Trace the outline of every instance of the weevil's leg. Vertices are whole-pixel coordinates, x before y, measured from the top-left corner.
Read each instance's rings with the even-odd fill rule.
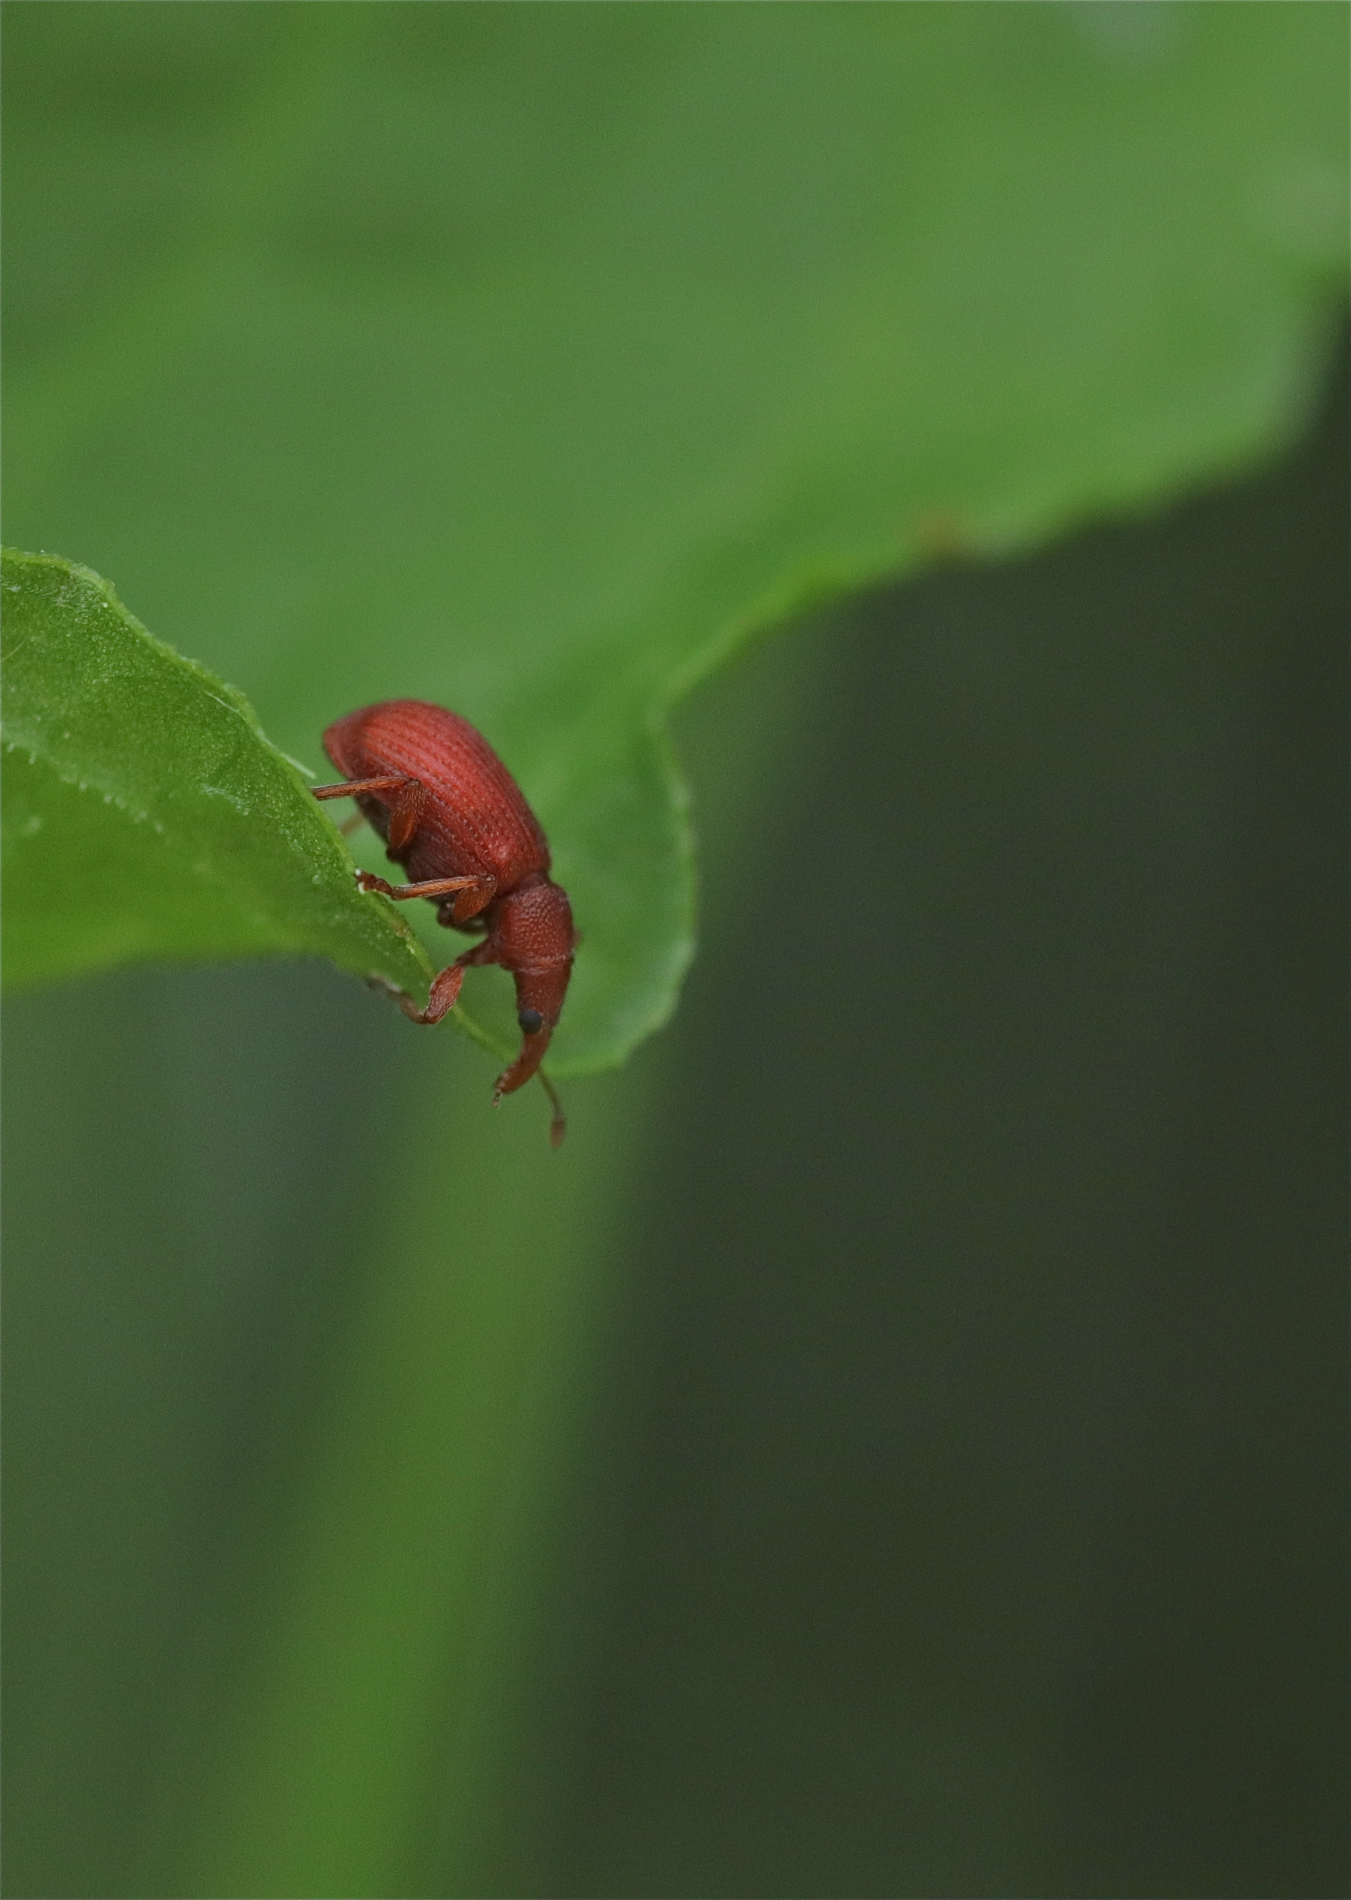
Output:
[[[410,999],[406,999],[404,1007],[411,1020],[426,1025],[434,1025],[446,1015],[457,1001],[464,980],[464,967],[458,960],[438,973],[431,986],[426,1007],[420,1011],[415,1006],[409,1007]]]
[[[380,990],[396,1001],[411,1021],[430,1025],[439,1022],[455,1004],[461,989],[465,970],[469,967],[495,961],[484,941],[473,946],[437,975],[432,984],[425,1009],[419,1009],[415,1001],[401,988],[379,973],[372,973],[367,980],[370,986]]]
[[[456,960],[466,968],[492,965],[498,961],[497,952],[489,940],[485,938],[476,943]]]
[[[480,915],[492,899],[496,889],[496,880],[490,876],[481,880],[477,888],[467,888],[451,900],[451,927],[460,927]],[[438,907],[438,921],[444,922],[442,915],[445,905]]]
[[[392,808],[387,840],[388,854],[394,861],[411,841],[418,827],[425,803],[425,788],[417,778],[408,778],[397,796]]]
[[[451,897],[442,901],[437,907],[437,921],[443,928],[454,928],[465,934],[477,936],[483,934],[488,928],[487,922],[481,911],[476,912],[460,924],[455,921],[455,909],[457,898]]]
[[[311,787],[312,795],[317,799],[324,800],[363,794],[381,794],[398,790],[410,783],[408,775],[401,774],[392,776],[346,781],[335,784]]]
[[[487,904],[496,888],[496,881],[492,877],[472,876],[430,880],[397,886],[370,872],[358,871],[355,876],[358,889],[364,893],[378,893],[397,901],[424,898],[433,899],[454,892],[480,898],[471,904],[470,914]]]
[[[420,821],[425,802],[425,788],[418,779],[405,775],[353,780],[311,788],[312,795],[321,800],[350,796],[394,794],[387,840],[390,856],[396,858],[412,839]],[[344,836],[351,834],[363,820],[358,817],[348,821],[340,828]]]
[[[433,1025],[439,1022],[455,1004],[463,982],[464,966],[458,961],[444,968],[433,980],[425,1008],[420,1009],[414,999],[401,988],[380,974],[374,972],[367,980],[369,985],[391,997],[411,1020],[419,1024]]]
[[[338,828],[340,835],[346,838],[352,836],[366,821],[364,815],[359,811],[343,821]]]
[[[553,1114],[550,1129],[550,1137],[551,1147],[556,1150],[560,1147],[566,1132],[566,1120],[557,1094],[550,1080],[541,1068],[537,1073],[552,1105]]]

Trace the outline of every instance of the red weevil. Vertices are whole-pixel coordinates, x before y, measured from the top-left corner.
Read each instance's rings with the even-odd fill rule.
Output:
[[[322,744],[344,782],[312,788],[316,799],[354,796],[363,815],[386,841],[388,859],[403,866],[411,881],[397,886],[368,872],[357,872],[358,888],[400,900],[424,898],[436,903],[438,923],[481,938],[433,980],[425,1010],[404,993],[386,984],[412,1021],[434,1025],[453,1007],[467,967],[497,963],[513,973],[522,1043],[520,1053],[495,1083],[494,1103],[538,1074],[553,1106],[551,1142],[558,1147],[566,1127],[556,1092],[539,1067],[560,1015],[571,972],[576,941],[568,897],[549,877],[550,855],[543,831],[510,773],[481,734],[456,713],[424,701],[389,700],[350,713],[327,728]]]

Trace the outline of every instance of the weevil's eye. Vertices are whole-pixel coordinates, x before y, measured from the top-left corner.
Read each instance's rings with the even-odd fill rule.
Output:
[[[540,1012],[531,1008],[525,1008],[518,1013],[518,1024],[522,1031],[528,1035],[537,1033],[543,1028],[543,1018]]]

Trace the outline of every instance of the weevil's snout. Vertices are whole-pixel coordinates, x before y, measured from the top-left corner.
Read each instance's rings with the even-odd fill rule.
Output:
[[[561,888],[542,878],[538,883],[511,893],[499,903],[493,929],[493,942],[499,961],[512,972],[516,988],[517,1018],[522,1034],[521,1052],[496,1082],[495,1100],[520,1088],[538,1073],[562,1009],[571,974],[575,936],[568,899]]]

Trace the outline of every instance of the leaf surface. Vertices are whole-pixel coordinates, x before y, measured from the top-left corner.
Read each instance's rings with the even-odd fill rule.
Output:
[[[339,834],[311,796],[298,767],[267,741],[241,694],[148,634],[98,575],[56,557],[4,551],[1,567],[4,607],[4,836],[9,888],[4,912],[6,969],[10,983],[81,972],[139,956],[180,959],[277,952],[323,954],[357,975],[377,970],[410,989],[427,981],[428,961],[391,903],[358,894]]]
[[[661,738],[667,707],[756,631],[807,605],[936,558],[1004,554],[1105,510],[1140,507],[1269,452],[1299,427],[1317,379],[1346,252],[1346,10],[1320,6],[1143,6],[18,9],[9,42],[9,538],[75,553],[111,575],[158,632],[244,685],[276,743],[321,769],[318,733],[350,707],[405,693],[452,705],[488,734],[542,817],[585,940],[555,1049],[560,1073],[615,1062],[668,1014],[693,945],[693,853],[684,792]],[[510,1039],[510,987],[492,970],[466,984],[466,1005],[499,1044]],[[53,907],[47,939],[53,975],[87,957]],[[145,917],[119,954],[151,954],[159,897]],[[223,923],[216,954],[243,949],[238,920]],[[88,861],[106,820],[90,809]]]

